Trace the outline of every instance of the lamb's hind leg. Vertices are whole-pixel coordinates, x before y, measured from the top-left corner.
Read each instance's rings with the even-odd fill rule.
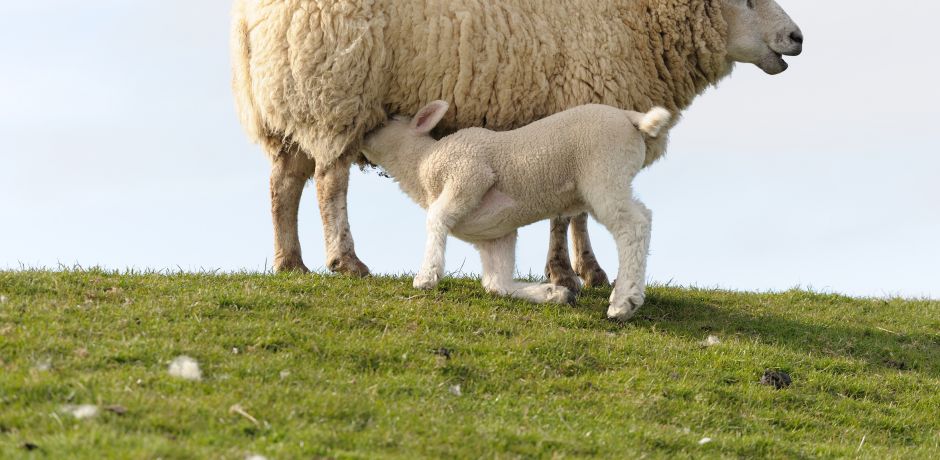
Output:
[[[292,271],[309,272],[303,262],[298,232],[298,218],[299,206],[304,186],[314,172],[315,162],[295,146],[278,142],[264,146],[269,151],[272,164],[270,183],[270,194],[275,246],[274,269],[279,272]]]
[[[545,270],[545,275],[552,284],[563,286],[571,291],[576,293],[580,291],[581,285],[578,276],[572,268],[569,256],[567,237],[567,230],[571,219],[567,217],[557,217],[550,220],[550,237],[548,255]]]
[[[588,215],[585,213],[574,217],[571,221],[571,238],[574,251],[574,269],[583,281],[586,287],[596,287],[609,286],[608,276],[600,266],[593,252],[588,231]]]
[[[645,282],[647,258],[649,248],[651,231],[651,213],[642,203],[630,197],[629,191],[625,194],[615,193],[610,195],[621,199],[595,200],[594,213],[597,218],[613,235],[617,245],[619,260],[618,274],[615,287],[611,295],[607,316],[612,319],[627,320],[642,306],[645,300]]]
[[[480,253],[483,270],[483,286],[487,291],[498,295],[509,296],[537,303],[573,304],[576,297],[574,292],[565,287],[547,283],[526,283],[514,281],[513,276],[515,268],[515,248],[517,235],[515,231],[505,236],[494,240],[475,243],[476,247]]]
[[[326,168],[317,168],[315,180],[316,180],[317,196],[323,225],[326,250],[327,266],[331,271],[359,276],[369,276],[369,269],[356,255],[352,236],[349,225],[347,207],[347,194],[349,179],[350,167],[354,159],[353,155],[345,154],[330,166]]]

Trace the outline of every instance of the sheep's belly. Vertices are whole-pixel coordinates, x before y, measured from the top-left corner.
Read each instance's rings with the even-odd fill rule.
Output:
[[[560,215],[575,215],[585,211],[579,206],[557,206],[553,204],[547,207],[559,209],[544,209],[546,203],[542,203],[543,206],[534,206],[530,203],[519,203],[510,196],[494,188],[486,193],[477,208],[458,222],[451,231],[453,235],[465,241],[472,242],[486,241],[502,237],[523,226],[548,218]]]

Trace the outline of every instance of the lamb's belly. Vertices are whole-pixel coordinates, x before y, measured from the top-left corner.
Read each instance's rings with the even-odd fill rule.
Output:
[[[545,219],[561,215],[574,215],[584,212],[584,208],[576,203],[555,202],[536,205],[529,203],[518,203],[513,198],[494,188],[485,194],[479,207],[458,222],[452,230],[452,235],[469,242],[485,241],[502,237],[523,226]]]

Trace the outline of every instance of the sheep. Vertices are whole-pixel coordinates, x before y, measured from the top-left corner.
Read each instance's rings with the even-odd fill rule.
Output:
[[[787,69],[781,55],[798,55],[802,48],[802,32],[774,0],[562,0],[544,3],[525,0],[338,0],[329,2],[304,0],[235,0],[232,33],[233,89],[238,115],[251,140],[262,145],[271,162],[270,192],[275,244],[274,267],[277,271],[308,271],[302,259],[297,224],[299,202],[306,180],[314,178],[324,230],[327,267],[334,272],[367,275],[370,269],[357,257],[345,207],[350,166],[359,160],[363,135],[383,123],[387,113],[415,114],[423,101],[445,99],[454,107],[437,128],[441,134],[475,126],[496,130],[513,129],[580,104],[599,103],[640,111],[662,105],[678,117],[697,95],[729,74],[735,62],[753,63],[771,75]],[[566,220],[554,219],[547,270],[553,282],[576,288],[579,284],[567,255]],[[601,283],[607,278],[591,252],[584,214],[572,222],[576,268],[589,285]],[[664,155],[667,138],[647,139],[647,165]]]
[[[574,303],[574,293],[566,287],[546,284],[513,282],[517,228],[549,217],[590,212],[614,235],[619,253],[619,274],[607,314],[610,319],[627,320],[644,302],[646,260],[650,238],[651,212],[633,196],[630,183],[646,162],[646,138],[656,138],[670,122],[670,112],[658,107],[644,114],[602,105],[585,105],[567,110],[511,131],[498,132],[480,128],[467,128],[436,141],[430,134],[448,111],[448,102],[436,100],[420,110],[413,119],[395,118],[365,138],[363,153],[369,161],[383,168],[415,202],[427,210],[427,241],[423,265],[414,279],[414,288],[433,289],[444,275],[444,255],[447,235],[451,234],[474,245],[481,254],[484,286],[487,291],[540,303]]]

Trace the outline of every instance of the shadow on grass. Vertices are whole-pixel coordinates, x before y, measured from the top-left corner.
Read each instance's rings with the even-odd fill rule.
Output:
[[[647,302],[630,323],[635,327],[656,329],[694,341],[700,341],[712,333],[723,337],[736,336],[750,338],[766,344],[823,356],[842,357],[865,362],[874,369],[922,372],[935,377],[940,375],[940,335],[895,333],[861,325],[853,325],[851,317],[845,317],[842,322],[810,323],[789,318],[782,306],[788,302],[787,294],[771,296],[773,303],[781,305],[780,313],[755,314],[745,310],[746,300],[725,297],[722,293],[699,292],[697,296],[690,296],[688,291],[676,294],[654,288],[648,295]],[[818,295],[820,308],[829,305],[843,310],[857,308],[863,314],[863,306],[852,302],[871,302],[864,300],[857,301],[847,298]],[[579,304],[583,307],[602,305],[605,311],[609,289],[597,289],[585,293]],[[811,297],[816,294],[800,293]]]

